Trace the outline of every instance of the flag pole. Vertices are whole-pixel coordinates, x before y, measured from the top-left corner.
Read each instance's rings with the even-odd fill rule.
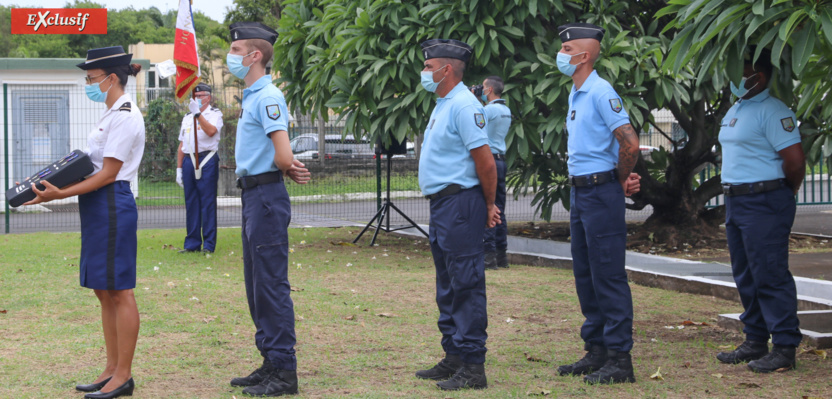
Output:
[[[195,170],[199,170],[200,160],[199,161],[198,141],[198,137],[197,126],[199,112],[194,115],[193,121],[194,143],[194,147],[193,149],[195,157],[195,164],[194,166]],[[192,92],[192,96],[195,96],[195,92]]]

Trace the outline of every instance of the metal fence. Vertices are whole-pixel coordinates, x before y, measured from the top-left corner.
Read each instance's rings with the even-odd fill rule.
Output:
[[[817,165],[807,167],[805,180],[796,196],[797,201],[797,205],[820,205],[825,207],[832,204],[832,177],[828,168],[824,162],[821,162]],[[697,181],[700,183],[706,181],[719,173],[719,169],[713,166],[709,165],[699,172]],[[706,207],[716,207],[724,204],[724,195],[719,195],[708,202]]]
[[[4,226],[0,231],[11,233],[42,231],[80,231],[77,197],[39,205],[8,209],[5,199],[5,190],[73,150],[87,148],[87,136],[94,128],[104,110],[104,105],[91,102],[86,98],[83,85],[68,84],[64,85],[26,84],[3,84],[4,136],[0,169],[4,189],[0,197]],[[330,226],[364,224],[376,214],[381,196],[386,198],[386,181],[387,159],[375,159],[371,144],[363,140],[339,140],[343,129],[334,120],[327,123],[294,114],[289,131],[296,157],[306,163],[313,174],[313,180],[307,185],[287,184],[293,205],[292,222],[294,226]],[[139,212],[140,228],[184,228],[185,218],[183,190],[175,183],[176,154],[179,132],[186,107],[175,102],[170,89],[136,88],[134,84],[126,88],[145,116],[146,146],[138,178],[133,185]],[[239,191],[235,186],[234,141],[242,88],[226,88],[213,93],[214,105],[224,113],[224,126],[221,132],[218,213],[219,226],[239,226],[241,219]],[[408,154],[391,159],[390,188],[394,204],[418,223],[429,223],[428,203],[419,192],[417,175],[418,161],[412,148]],[[509,200],[507,213],[512,220],[537,220],[528,196],[520,196],[518,200]],[[391,225],[405,224],[405,220],[394,213]],[[566,221],[566,210],[554,213]],[[319,148],[318,138],[325,138]]]
[[[327,123],[294,114],[289,132],[296,157],[306,163],[313,174],[313,180],[307,185],[287,184],[293,207],[292,224],[296,226],[333,226],[365,224],[373,217],[386,193],[387,159],[375,159],[371,144],[362,139],[341,141],[342,127],[333,119]],[[104,105],[91,102],[86,98],[83,85],[3,84],[4,135],[0,173],[4,188],[8,188],[74,149],[87,149],[87,134],[94,128],[104,109]],[[139,211],[140,228],[184,228],[185,218],[183,190],[175,182],[176,154],[179,132],[186,107],[175,102],[170,89],[138,88],[134,84],[127,88],[145,116],[147,140],[139,176],[133,186]],[[214,105],[223,112],[224,120],[219,151],[220,177],[218,196],[218,222],[220,226],[239,226],[241,221],[239,191],[235,186],[234,142],[242,88],[232,88],[213,91]],[[5,202],[5,189],[0,195],[4,226],[0,231],[11,233],[42,231],[80,231],[77,197],[40,205],[9,209]],[[418,223],[429,223],[429,203],[420,195],[417,175],[418,153],[412,145],[407,154],[391,159],[390,191],[394,204]],[[801,193],[804,203],[830,203],[829,171],[821,170],[810,174],[806,187]],[[528,195],[509,193],[506,214],[510,221],[540,221]],[[641,211],[627,211],[628,220],[644,220],[651,212],[650,207]],[[553,220],[568,221],[568,213],[559,203],[552,213]],[[391,225],[402,225],[407,222],[394,212]],[[655,144],[652,135],[645,134],[642,141]]]

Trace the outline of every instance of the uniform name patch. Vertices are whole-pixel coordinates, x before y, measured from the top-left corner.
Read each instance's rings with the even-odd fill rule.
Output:
[[[483,114],[481,113],[475,113],[474,115],[474,119],[476,126],[482,129],[485,125],[485,119]]]
[[[622,109],[623,107],[621,103],[620,99],[614,98],[616,99],[611,99],[609,100],[611,107],[611,108],[614,112],[619,113]]]
[[[268,117],[273,120],[277,120],[280,116],[280,110],[279,106],[276,104],[274,105],[270,105],[266,106],[266,110],[267,114]]]
[[[782,125],[783,129],[789,132],[791,132],[795,129],[795,125],[794,121],[792,117],[788,117],[780,120]]]
[[[729,123],[729,127],[734,127],[737,121],[737,118],[732,118],[730,122]]]
[[[577,111],[573,110],[571,112],[571,120],[575,120],[576,112]]]

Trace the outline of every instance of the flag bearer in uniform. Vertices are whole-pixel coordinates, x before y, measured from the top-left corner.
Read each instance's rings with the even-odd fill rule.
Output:
[[[145,129],[143,117],[130,94],[123,92],[129,76],[136,76],[142,68],[139,64],[130,64],[132,54],[126,54],[121,46],[88,50],[86,61],[76,66],[86,71],[86,93],[89,99],[106,105],[105,111],[88,138],[88,153],[94,165],[94,172],[82,182],[60,189],[44,180],[45,191],[32,187],[38,196],[27,204],[44,202],[78,195],[81,230],[80,286],[93,289],[100,303],[106,353],[106,363],[100,375],[90,384],[76,386],[77,391],[88,392],[84,398],[113,398],[132,395],[135,386],[131,370],[140,324],[139,315],[133,292],[136,282],[137,232],[137,208],[129,183],[136,178],[145,145]]]
[[[264,72],[273,59],[273,46],[279,34],[273,29],[257,22],[238,22],[230,26],[232,40],[227,60],[229,71],[236,77],[244,80],[246,85],[243,95],[241,116],[237,126],[235,155],[237,164],[238,188],[242,189],[242,234],[245,286],[250,311],[256,330],[255,343],[263,358],[263,364],[248,376],[231,379],[231,386],[245,386],[244,393],[255,396],[278,396],[298,393],[298,382],[296,370],[294,314],[288,278],[288,228],[291,214],[289,197],[284,184],[284,175],[299,183],[309,181],[309,173],[300,162],[294,160],[288,137],[288,111],[283,94],[271,81],[271,77]]]
[[[186,207],[186,227],[187,233],[183,248],[179,253],[200,251],[213,253],[216,245],[217,223],[217,189],[219,174],[219,158],[217,154],[223,123],[221,111],[211,105],[212,89],[207,84],[201,83],[194,88],[194,95],[189,104],[189,112],[183,119],[179,137],[180,144],[177,153],[177,183],[184,188]],[[194,150],[194,117],[197,117],[197,140],[198,150]],[[194,168],[197,161],[198,153],[199,169]]]

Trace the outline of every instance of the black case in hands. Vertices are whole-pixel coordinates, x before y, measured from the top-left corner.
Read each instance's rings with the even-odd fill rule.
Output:
[[[66,187],[66,186],[76,182],[93,172],[94,168],[91,160],[87,154],[80,150],[74,150],[66,156],[52,163],[32,176],[29,177],[19,184],[6,191],[6,198],[11,207],[17,207],[35,198],[37,196],[31,188],[33,182],[40,191],[46,189],[40,182],[44,180],[60,188]]]

